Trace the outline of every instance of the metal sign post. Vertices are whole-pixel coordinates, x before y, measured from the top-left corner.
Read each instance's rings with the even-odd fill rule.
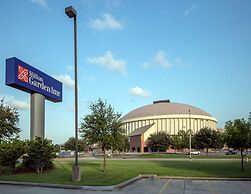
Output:
[[[44,139],[45,135],[44,129],[45,123],[45,97],[42,95],[38,93],[32,93],[31,95],[30,114],[30,140],[34,140],[36,136],[37,137],[40,137]]]

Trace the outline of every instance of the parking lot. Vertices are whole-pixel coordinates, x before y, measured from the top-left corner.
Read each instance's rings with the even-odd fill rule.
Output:
[[[88,190],[66,189],[48,188],[29,186],[8,185],[0,184],[0,188],[1,194],[21,194],[19,193],[28,194],[45,194],[43,193],[52,194],[64,194],[68,193],[75,194],[109,194],[107,193],[116,194],[150,194],[251,194],[251,181],[224,181],[202,180],[193,180],[185,179],[181,180],[173,179],[144,178],[134,182],[122,188],[118,189],[114,191],[92,191]]]
[[[151,194],[155,193],[160,194],[251,194],[251,186],[250,181],[223,181],[201,180],[191,180],[187,179],[183,180],[171,179],[153,179],[147,178],[149,179],[142,179],[133,183],[133,184],[127,186],[121,189],[122,193],[147,193]]]

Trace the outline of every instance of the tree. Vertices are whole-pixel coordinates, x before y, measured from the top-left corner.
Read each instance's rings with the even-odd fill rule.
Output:
[[[189,130],[185,132],[184,130],[180,130],[177,135],[172,136],[172,147],[175,149],[182,149],[189,148],[189,140],[190,130]]]
[[[214,130],[213,133],[214,133],[213,136],[214,138],[212,140],[212,148],[219,149],[223,148],[224,146],[223,132],[222,131],[218,131]]]
[[[105,101],[99,99],[95,102],[90,104],[89,107],[91,111],[91,113],[83,118],[83,122],[81,124],[81,129],[82,137],[90,144],[97,144],[102,148],[104,157],[103,164],[103,171],[105,171],[106,163],[106,155],[105,151],[110,148],[118,135],[123,133],[123,131],[121,127],[122,125],[120,121],[121,114],[116,112],[115,111],[113,107]]]
[[[54,151],[54,146],[51,141],[47,139],[43,139],[40,137],[36,137],[35,140],[29,141],[27,151],[27,155],[28,156],[24,157],[24,163],[27,167],[34,168],[37,173],[43,172],[43,169],[50,166],[52,162],[52,160],[55,156]]]
[[[14,139],[7,140],[0,142],[0,172],[5,169],[8,169],[12,171],[13,172],[15,171],[15,167],[18,159],[25,153],[25,142],[21,141],[16,138]]]
[[[7,105],[3,105],[3,102],[1,102],[0,107],[0,141],[11,137],[14,135],[19,133],[20,131],[20,130],[17,126],[19,122],[19,115],[16,109],[13,107]]]
[[[74,137],[70,137],[64,144],[64,149],[67,150],[75,151],[75,142],[76,142]],[[84,151],[86,147],[86,145],[84,141],[82,140],[78,140],[78,151]]]
[[[243,119],[237,119],[233,121],[229,121],[225,123],[225,127],[224,140],[228,147],[240,150],[242,159],[241,164],[241,171],[244,171],[244,165],[243,160],[245,155],[246,156],[247,155],[247,151],[251,146],[251,125],[250,121],[251,120],[247,121]]]
[[[222,135],[218,132],[210,128],[206,127],[204,128],[202,128],[194,135],[193,140],[194,147],[196,147],[200,149],[206,149],[206,153],[208,156],[208,149],[211,148],[215,148],[219,147],[221,140],[220,135]]]
[[[169,135],[167,133],[163,132],[157,132],[155,133],[150,135],[147,140],[147,144],[148,146],[151,150],[152,151],[158,151],[158,152],[162,151],[166,151],[171,144],[171,139]]]
[[[119,133],[121,134],[119,134],[113,139],[114,141],[112,143],[112,150],[114,151],[116,150],[120,152],[118,153],[123,152],[124,152],[128,150],[129,148],[129,139],[127,135],[123,134]]]
[[[57,144],[55,144],[54,147],[54,151],[56,152],[60,152],[61,150],[61,145]]]

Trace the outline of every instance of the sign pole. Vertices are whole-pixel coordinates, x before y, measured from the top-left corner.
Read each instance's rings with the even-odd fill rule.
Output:
[[[40,138],[44,139],[45,133],[44,127],[45,125],[45,97],[42,95],[38,93],[31,93],[30,116],[30,140],[34,140],[36,136],[37,137],[42,137]]]
[[[192,159],[191,150],[191,144],[192,144],[191,140],[192,142],[191,137],[191,132],[192,134],[191,125],[191,114],[190,116],[191,112],[190,114],[190,109],[188,110],[189,112],[189,131],[190,129],[189,138],[189,153],[190,151],[189,156],[189,160],[191,164]]]

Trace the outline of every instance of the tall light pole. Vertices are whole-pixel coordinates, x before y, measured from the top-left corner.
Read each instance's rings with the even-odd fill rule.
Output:
[[[189,160],[191,163],[191,158],[192,160],[191,155],[191,122],[190,109],[188,110],[189,112],[189,128],[190,132],[189,137],[189,153],[190,151],[189,156]]]
[[[78,94],[77,69],[77,13],[75,9],[71,6],[67,7],[66,6],[65,11],[66,15],[70,18],[74,18],[74,69],[75,69],[74,73],[75,79],[75,163],[72,169],[72,180],[75,181],[80,181],[81,179],[81,173],[80,166],[78,163]]]

